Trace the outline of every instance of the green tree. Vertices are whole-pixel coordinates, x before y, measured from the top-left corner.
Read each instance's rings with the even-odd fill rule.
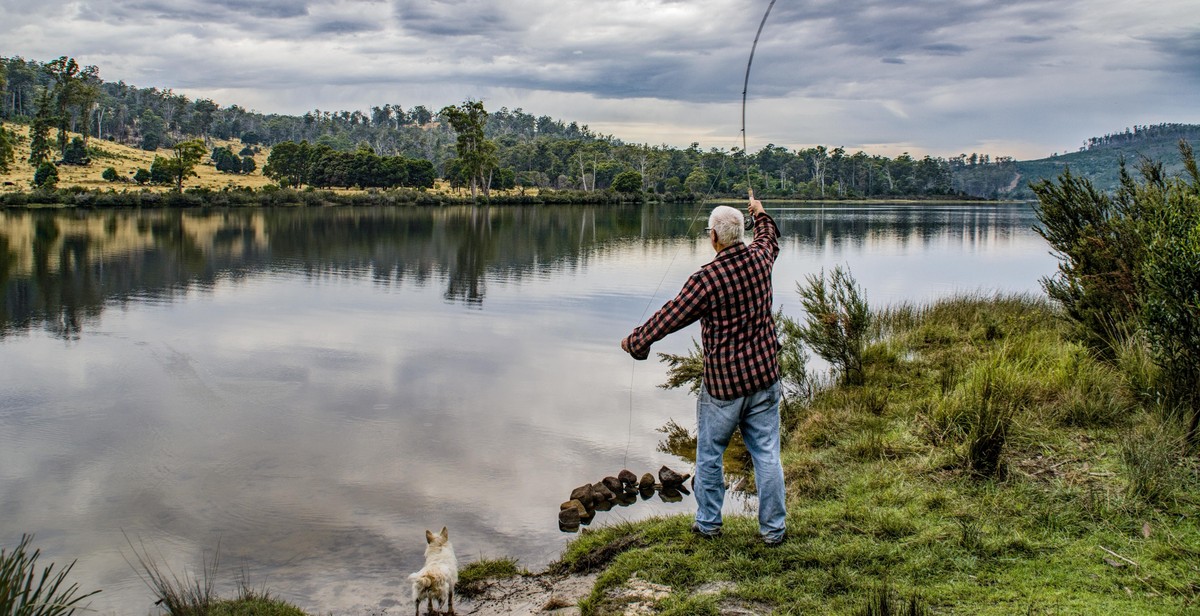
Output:
[[[144,185],[152,180],[152,175],[150,171],[144,168],[138,168],[133,177],[133,181],[139,185]]]
[[[241,174],[249,174],[254,172],[257,168],[257,166],[254,158],[250,156],[244,156],[241,160]]]
[[[477,196],[477,190],[482,188],[485,198],[489,193],[492,175],[498,164],[497,149],[496,143],[485,138],[484,133],[488,115],[481,101],[467,101],[458,106],[446,106],[441,111],[441,115],[445,117],[457,134],[456,151],[459,163],[456,167],[467,179],[473,197]]]
[[[267,177],[276,181],[283,187],[294,186],[309,183],[310,159],[310,147],[307,141],[297,143],[290,141],[285,141],[274,146],[263,169],[263,174]]]
[[[36,170],[33,178],[32,185],[36,188],[49,189],[53,189],[56,185],[59,178],[57,167],[52,163],[47,161],[41,163]]]
[[[148,151],[154,151],[161,145],[163,136],[166,129],[166,124],[162,117],[161,117],[149,109],[145,109],[142,113],[139,120],[139,128],[141,135],[141,149]]]
[[[90,164],[90,157],[88,156],[87,147],[83,140],[79,137],[73,137],[64,150],[62,164],[81,165],[86,165]]]
[[[49,139],[50,131],[55,122],[54,118],[53,103],[49,90],[40,89],[35,102],[36,110],[30,130],[30,148],[31,152],[28,161],[32,166],[36,167],[50,159],[53,149]]]
[[[174,173],[174,167],[171,159],[156,155],[148,172],[147,180],[152,183],[163,185],[171,183]]]
[[[639,172],[630,170],[619,173],[614,179],[612,185],[613,190],[623,193],[637,193],[642,191],[642,176]]]
[[[102,179],[111,182],[119,181],[118,180],[120,176],[114,167],[107,167],[102,173]]]
[[[683,183],[684,187],[689,191],[696,194],[707,194],[710,188],[710,179],[706,170],[701,167],[695,167],[687,176]]]
[[[216,169],[220,172],[225,173],[241,173],[242,167],[242,160],[228,147],[219,147],[212,150],[211,157],[215,164]]]
[[[198,99],[193,104],[193,127],[202,137],[205,144],[209,144],[209,131],[212,125],[215,113],[218,111],[219,107],[216,103],[209,99]]]
[[[197,175],[194,170],[195,166],[202,160],[207,150],[202,140],[196,139],[177,143],[173,149],[173,156],[170,160],[169,171],[178,191],[182,191],[182,184],[186,179]]]
[[[15,158],[16,145],[18,137],[16,133],[9,130],[0,125],[0,173],[8,173]]]

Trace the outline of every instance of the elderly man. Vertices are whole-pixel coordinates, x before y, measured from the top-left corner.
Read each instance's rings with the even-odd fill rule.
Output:
[[[695,484],[697,511],[692,530],[705,538],[720,535],[724,494],[723,454],[735,429],[739,428],[753,462],[759,497],[759,529],[767,546],[781,545],[785,538],[785,490],[780,456],[779,413],[780,394],[778,355],[779,345],[772,312],[772,269],[778,253],[778,227],[751,192],[748,211],[755,219],[754,241],[748,246],[743,242],[744,215],[734,207],[718,206],[711,212],[707,232],[716,256],[688,279],[681,292],[621,342],[622,348],[637,360],[647,359],[652,343],[700,319],[704,359],[703,383],[697,404],[698,431]]]

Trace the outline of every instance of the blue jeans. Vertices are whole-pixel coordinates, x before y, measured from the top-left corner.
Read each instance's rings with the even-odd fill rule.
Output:
[[[781,395],[780,386],[777,382],[768,388],[734,400],[727,401],[714,398],[702,387],[697,404],[698,438],[697,442],[695,487],[697,504],[696,525],[701,532],[714,533],[722,526],[722,508],[725,492],[725,480],[723,470],[723,455],[735,429],[740,427],[743,440],[752,459],[759,499],[759,530],[767,541],[778,541],[784,536],[786,511],[784,480],[780,457],[780,429],[779,406]]]

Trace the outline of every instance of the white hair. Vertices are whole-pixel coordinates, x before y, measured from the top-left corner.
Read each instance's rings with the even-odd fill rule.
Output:
[[[730,245],[743,242],[744,214],[739,210],[729,206],[721,205],[713,209],[710,215],[708,224],[709,228],[716,232],[718,242],[723,245]]]

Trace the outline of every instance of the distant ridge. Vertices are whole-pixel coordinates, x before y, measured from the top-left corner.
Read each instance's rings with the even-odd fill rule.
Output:
[[[1036,160],[1017,162],[1017,168],[1024,178],[1018,185],[1017,196],[1033,198],[1027,183],[1043,178],[1051,179],[1058,176],[1067,166],[1074,175],[1088,179],[1100,190],[1107,192],[1115,191],[1119,183],[1119,162],[1124,159],[1130,171],[1136,171],[1136,166],[1143,158],[1162,163],[1169,174],[1176,174],[1184,171],[1178,145],[1182,139],[1195,146],[1200,146],[1200,124],[1160,124],[1149,126],[1136,126],[1123,132],[1090,139],[1080,151]]]

